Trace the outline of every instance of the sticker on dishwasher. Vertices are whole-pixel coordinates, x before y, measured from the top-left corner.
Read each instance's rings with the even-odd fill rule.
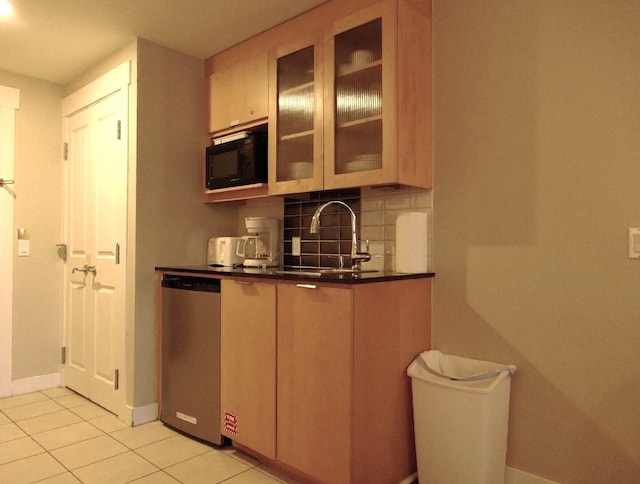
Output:
[[[235,436],[237,435],[237,415],[231,412],[225,411],[224,414],[224,431],[229,434]]]
[[[197,423],[197,418],[192,416],[187,415],[176,411],[176,418],[187,422],[196,425]]]

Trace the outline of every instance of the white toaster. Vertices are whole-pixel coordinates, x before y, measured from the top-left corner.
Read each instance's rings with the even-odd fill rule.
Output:
[[[243,258],[237,255],[236,252],[237,245],[241,238],[239,237],[214,237],[209,239],[207,251],[207,265],[214,266],[218,266],[231,267],[235,265],[241,265],[243,261]]]

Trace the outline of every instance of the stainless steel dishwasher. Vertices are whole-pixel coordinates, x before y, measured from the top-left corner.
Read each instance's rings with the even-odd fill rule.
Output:
[[[200,277],[171,275],[164,274],[162,281],[162,296],[161,420],[170,426],[208,442],[220,445],[223,441],[220,430],[220,280]]]

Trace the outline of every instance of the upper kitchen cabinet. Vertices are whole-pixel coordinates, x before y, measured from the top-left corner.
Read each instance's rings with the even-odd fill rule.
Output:
[[[231,62],[225,62],[226,58],[212,58],[213,69],[209,76],[209,133],[232,131],[266,122],[268,114],[268,55],[266,51],[261,53],[247,56],[239,55]]]
[[[270,98],[269,115],[269,194],[296,193],[321,190],[323,185],[322,87],[321,46],[314,35],[299,42],[273,49],[270,56],[269,71]]]
[[[324,189],[397,183],[430,189],[432,178],[431,34],[431,2],[422,0],[385,0],[332,23],[325,36],[324,131]]]
[[[269,122],[269,196],[329,189],[394,184],[431,188],[433,151],[432,122],[432,0],[332,0],[258,35],[207,60],[206,71],[210,76],[210,134],[237,131]],[[246,100],[256,99],[256,105]]]

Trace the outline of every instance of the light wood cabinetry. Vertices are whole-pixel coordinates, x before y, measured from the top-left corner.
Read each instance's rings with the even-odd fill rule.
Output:
[[[219,189],[205,190],[203,197],[203,201],[206,203],[225,202],[251,199],[264,197],[268,195],[268,183],[257,183],[249,185]]]
[[[260,122],[265,123],[268,115],[268,55],[266,51],[261,53],[244,57],[239,57],[236,62],[219,68],[209,75],[209,133],[233,130]]]
[[[323,134],[322,45],[319,41],[319,35],[312,34],[299,41],[277,47],[271,51],[269,69],[271,98],[269,113],[269,193],[273,195],[278,194],[306,192],[323,189]]]
[[[277,460],[325,482],[340,483],[349,482],[351,437],[350,427],[351,419],[353,375],[351,367],[353,346],[352,322],[353,312],[352,291],[348,289],[325,287],[308,288],[290,284],[278,284],[278,292],[280,304],[278,308],[278,444]]]
[[[268,458],[275,458],[276,438],[276,284],[241,280],[223,280],[221,290],[221,422],[222,434]]]
[[[385,0],[351,15],[335,20],[326,36],[326,50],[328,58],[325,64],[325,126],[324,159],[325,174],[324,185],[325,189],[397,183],[430,189],[432,180],[431,87],[431,6],[429,1],[397,0]],[[407,53],[411,54],[411,63],[407,62]]]
[[[430,2],[407,0],[384,0],[322,24],[323,42],[316,44],[315,78],[313,84],[298,83],[309,91],[306,106],[315,99],[316,114],[322,105],[322,124],[316,121],[313,133],[307,130],[306,136],[324,137],[320,156],[314,150],[313,165],[309,163],[311,144],[306,145],[306,153],[293,157],[284,153],[285,138],[280,128],[283,106],[292,106],[301,111],[301,97],[298,90],[293,92],[279,89],[289,72],[281,72],[282,57],[270,58],[271,74],[271,106],[269,123],[279,126],[270,132],[272,178],[269,190],[271,194],[292,193],[314,189],[325,189],[401,183],[430,189],[432,180],[431,87],[431,13]],[[320,166],[323,170],[322,184],[314,170]],[[303,139],[295,138],[299,146]]]
[[[223,276],[221,283],[221,433],[232,439],[234,444],[292,475],[301,482],[351,483],[400,482],[416,470],[410,380],[405,371],[416,355],[430,347],[431,278],[415,278],[357,284],[315,283]],[[162,312],[158,309],[159,329],[162,325]],[[158,280],[159,302],[161,308],[160,276]]]
[[[394,184],[431,188],[433,149],[432,126],[432,31],[431,0],[355,0],[348,2],[333,0],[257,36],[225,52],[223,58],[225,64],[234,53],[240,58],[268,50],[268,90],[255,90],[268,104],[269,144],[269,196],[337,188]],[[238,115],[219,113],[212,96],[210,131],[228,128],[229,120],[236,122]],[[239,96],[222,94],[222,101],[231,107]],[[223,68],[221,85],[228,85],[232,73]],[[217,56],[207,61],[208,71],[215,63]]]
[[[390,70],[392,66],[396,25],[393,19],[393,9],[385,13],[384,4],[380,3],[333,23],[327,34],[327,51],[325,93],[327,108],[325,112],[325,188],[332,188],[397,182],[395,148],[396,139],[392,136],[395,114],[394,94],[395,90],[395,77]]]
[[[415,462],[410,385],[406,369],[414,357],[430,346],[430,279],[417,279],[349,286],[278,284],[278,321],[277,460],[304,473],[314,480],[336,483],[399,482],[415,471]]]

